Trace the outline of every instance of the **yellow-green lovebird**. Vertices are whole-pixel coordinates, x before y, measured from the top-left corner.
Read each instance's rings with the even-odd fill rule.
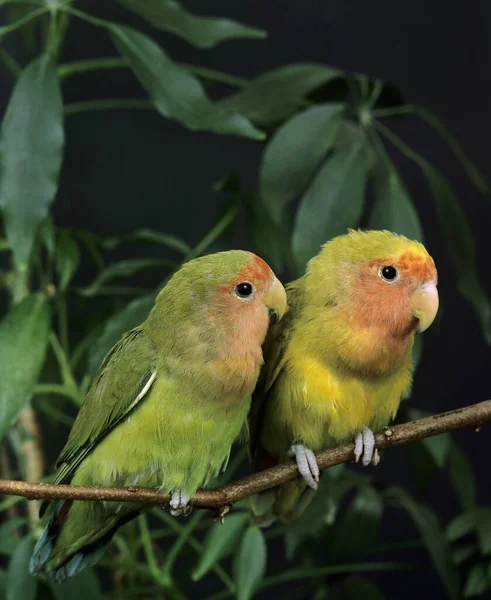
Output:
[[[226,466],[232,444],[246,427],[252,394],[263,360],[261,347],[271,319],[282,317],[287,307],[285,290],[268,265],[260,257],[245,251],[228,251],[201,257],[183,265],[160,292],[146,321],[123,336],[107,355],[93,381],[57,463],[56,484],[70,480],[73,485],[150,486],[172,495],[171,508],[174,515],[189,511],[188,501],[198,488],[204,486]],[[36,546],[30,564],[31,573],[46,572],[53,582],[61,582],[96,562],[119,527],[137,515],[145,507],[130,503],[73,501],[51,502],[48,525]]]
[[[318,255],[311,259],[303,276],[287,286],[289,310],[283,321],[270,329],[264,347],[265,364],[254,395],[251,416],[251,446],[256,471],[291,457],[295,457],[302,478],[282,485],[253,499],[252,508],[259,522],[265,523],[276,517],[286,521],[298,516],[311,499],[320,476],[314,452],[354,440],[356,460],[362,459],[362,465],[377,464],[379,459],[372,433],[387,425],[395,416],[402,398],[409,393],[412,381],[412,348],[415,334],[426,330],[434,320],[438,309],[437,272],[433,260],[422,244],[387,231],[351,231],[324,244]]]

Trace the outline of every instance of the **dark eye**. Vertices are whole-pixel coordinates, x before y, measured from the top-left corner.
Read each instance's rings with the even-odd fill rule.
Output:
[[[251,296],[254,292],[254,287],[251,283],[247,282],[241,282],[236,286],[235,291],[236,295],[240,298],[247,298]]]
[[[392,281],[396,280],[399,274],[398,270],[395,266],[387,265],[380,268],[380,274],[382,278],[388,281]]]

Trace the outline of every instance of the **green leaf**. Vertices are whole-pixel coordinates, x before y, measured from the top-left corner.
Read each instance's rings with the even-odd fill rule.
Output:
[[[491,306],[488,298],[479,281],[477,251],[473,234],[464,211],[453,190],[443,176],[433,167],[428,162],[424,169],[434,196],[436,210],[442,229],[454,266],[458,289],[471,306],[480,322],[481,328],[489,345],[491,343]]]
[[[265,148],[261,161],[259,191],[264,204],[276,223],[280,222],[284,209],[298,194],[302,192],[313,174],[316,168],[335,142],[341,120],[341,115],[345,107],[341,104],[325,104],[310,108],[296,115],[279,129]]]
[[[454,541],[468,534],[475,529],[477,518],[477,509],[472,509],[456,516],[448,525],[446,529],[446,536],[449,541]]]
[[[217,133],[238,135],[260,140],[264,138],[264,134],[254,127],[246,117],[238,114],[236,110],[223,107],[219,103],[213,104],[206,95],[199,80],[182,67],[173,62],[158,45],[145,35],[131,28],[112,24],[106,25],[110,31],[112,40],[123,57],[127,59],[130,66],[150,97],[158,112],[165,117],[176,120],[192,130],[209,130]]]
[[[88,361],[88,371],[92,376],[96,373],[106,354],[125,332],[141,324],[147,317],[155,301],[155,295],[151,294],[134,300],[106,321],[103,331],[100,337],[94,345]]]
[[[477,496],[477,486],[474,473],[474,468],[471,462],[454,441],[451,447],[449,455],[448,466],[448,472],[455,492],[463,509],[468,510],[475,507]]]
[[[262,579],[266,569],[267,557],[267,546],[261,529],[256,526],[248,528],[243,538],[234,562],[234,570],[237,589],[236,596],[237,600],[248,600],[253,597],[254,593]]]
[[[46,8],[42,7],[28,12],[23,16],[14,22],[4,26],[0,26],[0,40],[5,35],[14,31],[22,27],[22,28],[36,18],[47,12]],[[10,0],[11,2],[16,0]]]
[[[143,228],[119,238],[107,238],[103,240],[102,244],[104,248],[113,249],[125,242],[149,242],[164,245],[186,255],[191,251],[191,247],[183,240],[175,235],[152,230],[150,229]]]
[[[36,578],[29,574],[28,566],[34,547],[34,543],[32,538],[29,534],[19,542],[12,556],[8,566],[7,578],[6,595],[7,600],[35,600],[36,596],[37,581]]]
[[[99,268],[103,268],[104,264],[101,254],[101,250],[103,243],[102,238],[92,232],[76,228],[69,228],[72,235],[80,240],[81,244],[86,248],[90,256],[94,262]]]
[[[345,497],[352,489],[355,484],[355,480],[345,478],[335,479],[333,469],[329,469],[321,475],[319,487],[308,507],[300,516],[289,523],[285,535],[285,541],[287,558],[291,561],[297,548],[306,540],[318,537],[322,534],[324,525],[331,525],[336,521],[339,510]]]
[[[465,598],[481,595],[491,586],[486,575],[486,569],[484,565],[476,562],[470,569],[465,585],[463,594]]]
[[[177,34],[191,44],[200,48],[210,48],[228,39],[247,38],[265,38],[267,34],[262,30],[246,26],[236,21],[224,18],[204,17],[194,15],[188,12],[175,0],[146,0],[142,2],[138,0],[118,0],[124,5],[144,18],[156,28]]]
[[[452,440],[450,434],[446,433],[427,438],[423,438],[421,441],[422,445],[427,449],[436,466],[441,469],[441,468],[445,467],[447,462],[450,451]]]
[[[93,569],[84,569],[80,573],[61,584],[51,584],[51,590],[55,600],[102,600],[104,596],[102,595],[99,581],[95,574]]]
[[[292,240],[293,253],[299,268],[302,272],[308,260],[318,253],[322,244],[334,237],[346,233],[347,229],[358,225],[363,209],[367,167],[367,157],[365,139],[360,136],[352,146],[345,149],[337,149],[332,156],[327,159],[303,197],[297,213]]]
[[[17,81],[3,120],[0,135],[0,206],[4,215],[6,232],[19,268],[26,268],[28,259],[38,226],[47,217],[50,206],[56,194],[61,165],[64,140],[63,123],[63,105],[56,70],[49,57],[45,54],[28,65]]]
[[[452,560],[454,564],[460,564],[466,561],[475,555],[479,553],[479,549],[476,543],[472,543],[456,547],[452,552]]]
[[[477,509],[476,529],[480,547],[483,554],[487,555],[491,553],[491,508],[481,507]]]
[[[19,542],[19,537],[14,534],[15,530],[24,525],[28,520],[24,517],[17,517],[13,518],[10,518],[1,525],[0,530],[0,554],[9,555],[13,553]]]
[[[208,573],[217,562],[221,560],[226,553],[236,544],[247,524],[249,518],[247,514],[241,513],[228,515],[222,524],[215,524],[209,531],[204,540],[204,546],[197,564],[191,575],[193,581],[198,581]]]
[[[39,235],[42,243],[46,249],[50,257],[54,255],[55,251],[56,243],[56,232],[54,224],[50,215],[45,220],[40,226],[39,231]]]
[[[428,450],[420,441],[408,446],[408,454],[411,474],[416,484],[418,494],[424,494],[433,481],[438,471],[438,469]]]
[[[252,194],[247,200],[246,206],[248,226],[254,242],[254,247],[258,254],[267,261],[267,262],[277,274],[282,270],[284,264],[290,260],[290,241],[288,228],[283,224],[279,224],[273,221],[265,205],[256,194]]]
[[[50,324],[50,313],[47,299],[42,293],[35,293],[27,297],[20,303],[8,312],[0,323],[0,354],[3,358],[0,362],[0,441],[15,422],[29,400],[40,373],[44,361],[48,340]]]
[[[128,277],[150,268],[164,267],[171,268],[175,266],[175,262],[164,259],[128,259],[113,264],[104,269],[100,273],[91,285],[85,288],[82,292],[84,296],[89,297],[93,296],[108,282],[121,277]]]
[[[344,76],[343,72],[337,69],[318,64],[298,63],[267,72],[250,82],[245,89],[221,101],[220,105],[224,108],[244,115],[256,124],[264,124],[280,121],[289,116],[305,103],[304,98],[315,89],[328,82]]]
[[[331,527],[327,529],[323,538],[330,541],[326,548],[327,562],[337,564],[346,561],[357,561],[372,551],[376,543],[383,510],[383,501],[381,496],[375,489],[368,485],[361,485],[353,499]]]
[[[418,503],[406,492],[402,489],[393,487],[389,489],[386,494],[387,498],[395,500],[400,506],[406,510],[412,519],[429,553],[435,567],[450,597],[456,600],[458,597],[459,583],[458,574],[452,565],[449,546],[448,546],[443,532],[434,513],[426,506]]]
[[[61,291],[65,291],[80,263],[80,252],[77,244],[70,235],[68,231],[64,230],[59,232],[57,237],[56,258],[56,267],[58,278],[58,285]]]
[[[7,573],[4,569],[0,569],[0,600],[6,600],[6,591],[7,577]]]
[[[404,186],[394,168],[389,173],[386,167],[380,167],[373,171],[376,198],[369,221],[369,228],[374,229],[385,229],[422,242],[423,238],[423,232],[419,217],[405,186]]]

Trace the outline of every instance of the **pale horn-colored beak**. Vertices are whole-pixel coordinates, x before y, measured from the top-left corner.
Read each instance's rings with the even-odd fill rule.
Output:
[[[420,321],[416,331],[420,333],[428,329],[434,320],[438,311],[439,303],[439,298],[435,280],[423,284],[416,290],[411,299],[411,303],[414,317]]]
[[[264,301],[269,311],[271,323],[276,323],[281,319],[287,310],[287,299],[285,289],[279,280],[276,278],[264,297]]]

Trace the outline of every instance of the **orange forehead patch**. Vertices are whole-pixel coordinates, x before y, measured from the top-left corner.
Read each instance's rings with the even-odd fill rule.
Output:
[[[368,266],[374,266],[393,265],[399,268],[400,272],[407,276],[416,277],[422,280],[431,280],[436,279],[437,275],[436,267],[432,258],[429,254],[410,250],[406,250],[395,259],[392,257],[370,261]]]
[[[427,254],[419,253],[412,251],[406,251],[400,255],[396,263],[402,273],[412,276],[416,276],[424,280],[430,280],[435,279],[437,274],[434,262],[431,256]]]
[[[272,278],[272,271],[266,262],[258,256],[251,254],[251,257],[244,266],[239,273],[237,279],[238,282],[245,280],[255,282],[262,280],[265,281]]]

